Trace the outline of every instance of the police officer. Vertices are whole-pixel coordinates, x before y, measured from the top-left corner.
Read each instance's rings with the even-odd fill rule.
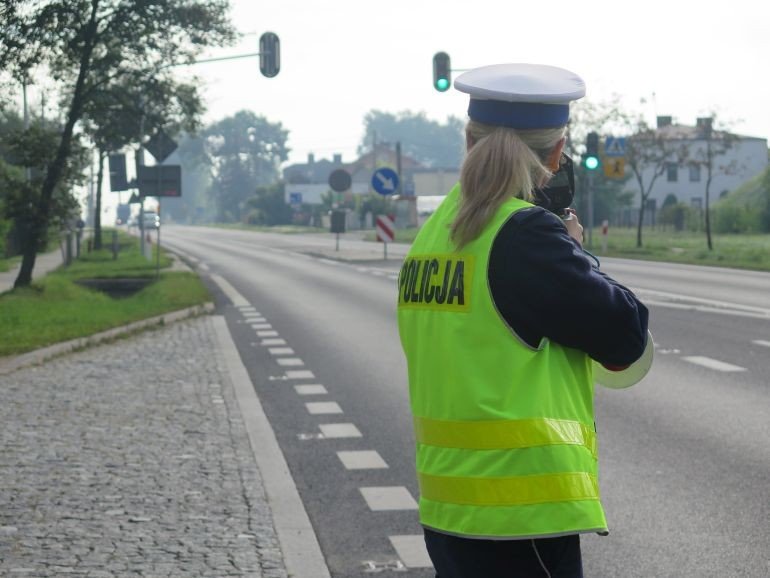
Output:
[[[458,182],[420,231],[404,263],[399,279],[398,323],[407,362],[416,440],[416,467],[420,490],[419,510],[427,547],[439,578],[582,577],[579,534],[608,532],[598,486],[597,449],[593,401],[593,364],[597,362],[617,371],[636,362],[648,346],[648,311],[630,290],[603,274],[582,249],[582,227],[574,211],[565,208],[572,196],[572,162],[563,152],[570,102],[585,96],[583,79],[565,69],[534,64],[503,64],[474,69],[456,78],[455,88],[470,95],[466,133],[467,153]]]

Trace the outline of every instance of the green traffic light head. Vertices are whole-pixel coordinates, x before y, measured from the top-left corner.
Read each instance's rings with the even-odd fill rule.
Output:
[[[597,157],[593,156],[589,156],[585,158],[585,167],[589,170],[595,170],[599,165],[599,160]]]
[[[449,89],[450,85],[449,79],[445,78],[438,78],[435,83],[435,87],[438,91],[443,92]]]

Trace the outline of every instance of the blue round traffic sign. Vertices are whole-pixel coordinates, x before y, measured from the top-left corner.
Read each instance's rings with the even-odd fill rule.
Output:
[[[376,192],[382,195],[389,195],[394,193],[398,190],[399,182],[398,174],[392,169],[387,167],[383,167],[376,170],[373,174],[371,181],[372,186]]]

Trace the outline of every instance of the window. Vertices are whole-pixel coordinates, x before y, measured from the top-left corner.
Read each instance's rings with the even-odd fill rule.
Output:
[[[694,164],[689,165],[689,182],[700,182],[701,178],[701,169],[700,165]]]
[[[692,197],[691,200],[691,206],[696,209],[702,209],[703,205],[703,199],[700,197]]]
[[[678,163],[667,163],[667,182],[678,182]]]

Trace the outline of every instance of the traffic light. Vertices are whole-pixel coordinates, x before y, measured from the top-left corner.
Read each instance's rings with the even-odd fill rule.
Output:
[[[586,169],[590,170],[594,170],[599,167],[600,163],[599,156],[599,135],[595,132],[591,132],[587,134],[586,143],[586,152],[584,162]]]
[[[259,46],[260,70],[263,76],[270,78],[274,77],[280,72],[280,42],[279,38],[275,33],[269,32],[265,32],[260,36]]]
[[[451,73],[450,58],[448,54],[444,52],[437,52],[433,58],[433,85],[436,90],[440,92],[445,92],[451,87]]]

